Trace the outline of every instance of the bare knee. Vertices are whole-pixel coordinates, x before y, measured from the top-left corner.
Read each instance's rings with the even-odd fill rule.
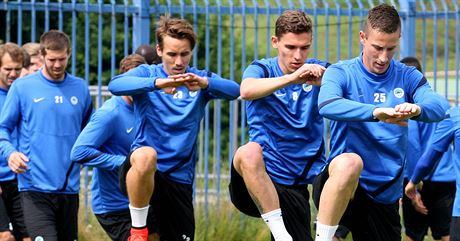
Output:
[[[345,185],[352,183],[357,183],[360,175],[363,168],[363,162],[360,156],[354,153],[343,153],[333,159],[329,167],[329,173],[330,177],[336,177]]]
[[[135,170],[137,172],[141,174],[143,174],[152,173],[156,171],[157,156],[157,152],[151,147],[146,147],[148,146],[144,147],[141,147],[133,151],[133,152],[130,159],[132,167],[131,168]]]
[[[242,175],[246,172],[252,172],[259,171],[260,169],[264,170],[265,168],[263,160],[262,148],[258,143],[250,142],[238,148],[235,154],[233,164],[238,173]]]

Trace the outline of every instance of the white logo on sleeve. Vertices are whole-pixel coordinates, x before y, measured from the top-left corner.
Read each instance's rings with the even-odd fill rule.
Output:
[[[42,97],[40,98],[34,98],[33,101],[35,103],[37,103],[42,101],[46,98]]]
[[[398,98],[402,98],[404,95],[404,90],[401,88],[395,88],[393,92],[395,97]]]
[[[133,127],[126,129],[126,133],[128,134],[132,132],[133,128]]]
[[[74,105],[76,105],[78,102],[78,98],[76,96],[72,96],[70,99],[71,103]]]
[[[33,240],[36,241],[44,241],[44,238],[42,236],[38,236]]]

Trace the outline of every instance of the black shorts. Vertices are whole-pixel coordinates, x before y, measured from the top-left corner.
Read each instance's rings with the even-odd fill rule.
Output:
[[[385,204],[377,203],[370,198],[366,193],[359,185],[352,201],[350,201],[340,223],[349,229],[352,235],[353,241],[401,241],[401,228],[399,212],[399,203],[398,201],[392,204]],[[318,208],[321,193],[325,183],[329,177],[328,170],[329,165],[315,178],[313,186],[313,199],[316,206]]]
[[[0,198],[0,232],[10,231],[9,227],[10,221],[7,212],[7,210],[3,201],[3,198]]]
[[[193,202],[193,189],[192,184],[186,184],[173,181],[168,178],[168,176],[158,171],[155,172],[154,192],[150,201],[150,207],[153,211],[156,225],[161,240],[176,241],[182,241],[184,240],[193,241],[195,233],[195,224]],[[119,173],[120,183],[120,188],[126,195],[126,175],[131,166],[130,161],[131,152],[127,157],[124,163],[120,168]]]
[[[450,233],[450,241],[460,241],[460,217],[457,217],[453,216],[451,220]]]
[[[311,233],[311,228],[310,224],[311,220],[308,186],[306,185],[290,186],[286,186],[274,183],[274,185],[278,194],[283,220],[287,230],[294,240],[312,240]],[[235,169],[232,163],[231,172],[231,180],[229,185],[229,189],[231,200],[237,209],[247,215],[260,218],[261,214],[250,196],[243,179]]]
[[[2,189],[1,200],[2,198],[4,206],[6,209],[6,214],[13,227],[13,234],[17,240],[21,240],[26,237],[30,237],[26,229],[21,201],[20,194],[18,190],[17,179],[5,182],[0,182],[0,185]],[[2,229],[4,229],[6,219],[3,216],[3,221],[1,221]]]
[[[131,218],[130,214],[129,209],[121,211],[101,214],[95,214],[98,221],[109,237],[114,241],[126,241],[130,235],[131,223]],[[154,222],[150,222],[150,220],[154,220],[153,213],[152,209],[149,209],[149,215],[147,225],[150,234],[157,233],[159,230],[155,229]]]
[[[410,199],[405,195],[403,197],[403,220],[406,231],[406,235],[415,241],[423,241],[429,227],[431,230],[432,235],[435,240],[441,239],[441,237],[449,235],[450,222],[451,220],[453,204],[456,189],[455,182],[436,182],[424,181],[424,185],[420,193],[424,204],[429,211],[427,215],[424,215],[416,211],[412,204]],[[405,179],[404,186],[409,182]]]
[[[26,226],[32,240],[40,240],[40,237],[48,241],[73,241],[78,239],[78,232],[77,228],[78,220],[78,207],[79,203],[78,194],[58,194],[35,192],[29,191],[27,192],[22,192],[21,195],[22,204],[24,208],[24,214]]]

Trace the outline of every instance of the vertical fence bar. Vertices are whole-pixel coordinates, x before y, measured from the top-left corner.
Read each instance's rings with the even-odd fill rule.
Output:
[[[444,17],[444,78],[445,82],[444,89],[445,89],[444,93],[446,98],[448,99],[449,97],[448,85],[449,79],[449,66],[448,62],[449,50],[448,52],[449,44],[449,23],[448,8],[445,1],[443,0],[441,2],[443,7]]]
[[[347,6],[348,20],[349,21],[348,26],[348,53],[346,58],[352,58],[353,56],[353,50],[352,52],[353,46],[353,22],[352,7],[352,3],[348,0],[346,2]]]
[[[258,41],[259,23],[259,15],[258,11],[259,9],[258,2],[257,0],[253,0],[254,16],[254,54],[253,60],[258,59]]]
[[[50,30],[50,18],[49,14],[50,16],[49,9],[49,0],[44,0],[45,8],[45,21],[44,32],[46,32]]]
[[[433,74],[434,90],[437,91],[438,91],[437,86],[437,49],[438,39],[437,41],[438,35],[437,17],[437,10],[436,3],[432,0],[431,1],[431,3],[433,15]]]
[[[37,0],[31,0],[31,42],[36,42],[36,3],[35,1]]]
[[[215,148],[216,146],[214,157],[216,167],[215,170],[215,175],[216,181],[215,186],[216,188],[217,204],[218,208],[220,204],[220,199],[221,167],[221,161],[222,163],[221,154],[221,121],[221,109],[222,104],[220,99],[214,100],[214,117],[215,127],[214,131],[215,135]],[[220,0],[217,0],[217,16],[218,20],[217,44],[218,44],[217,49],[217,72],[220,77],[222,74],[222,51],[223,47],[222,42],[222,31],[223,23],[222,18],[221,5]]]
[[[242,46],[241,50],[242,50],[241,73],[243,74],[247,64],[246,61],[247,57],[246,52],[246,39],[247,33],[246,35],[247,28],[246,17],[246,9],[245,0],[241,0],[240,2],[242,6],[242,28],[243,26],[242,33]],[[243,145],[245,142],[245,109],[244,102],[242,99],[240,102],[241,106],[240,117],[240,126],[241,130],[240,141],[240,145]],[[229,129],[229,137],[235,133],[235,146],[238,146],[237,135],[238,137],[238,123],[237,121],[233,127]],[[229,162],[229,170],[231,170],[231,166],[233,157],[233,150],[229,148],[228,160]],[[254,7],[254,11],[256,11],[256,7]],[[257,44],[252,45],[255,47]],[[233,120],[230,120],[230,124],[231,122]]]
[[[198,31],[198,24],[197,9],[197,5],[196,0],[192,0],[193,19],[193,24],[194,32],[197,33]],[[199,44],[198,42],[193,51],[193,66],[196,67],[198,66],[198,58],[197,49],[199,48]]]
[[[415,0],[400,0],[401,24],[401,33],[402,31],[401,37],[400,52],[401,58],[409,56],[415,56],[416,53],[415,48],[415,36],[416,14],[415,16],[416,8],[416,4]]]
[[[129,36],[129,14],[128,10],[129,4],[128,0],[124,0],[124,20],[123,29],[125,38],[124,39],[124,52],[123,50],[124,56],[127,56],[129,52],[129,43],[128,45],[129,38],[126,36]]]
[[[76,75],[76,64],[77,66],[76,59],[77,38],[76,33],[77,22],[76,13],[76,0],[72,0],[71,2],[72,18],[71,16],[72,26],[71,33],[72,45],[71,66],[71,71],[72,75]]]
[[[455,106],[458,106],[459,98],[459,85],[460,59],[460,12],[458,4],[454,2],[455,16],[455,24],[456,28],[455,41],[455,69],[456,91],[455,102]]]
[[[270,1],[268,0],[264,0],[266,13],[266,51],[265,57],[268,58],[270,57],[270,44],[269,40],[271,39],[271,30],[270,28],[271,24],[270,5]]]
[[[103,4],[104,4],[103,0],[98,0],[98,19],[97,50],[98,53],[97,58],[97,93],[98,93],[96,101],[96,106],[99,108],[102,104],[102,79],[103,51],[103,23],[104,25],[103,18]]]
[[[209,192],[208,194],[209,182],[209,151],[210,153],[209,146],[209,121],[210,123],[209,102],[206,106],[204,123],[205,121],[205,149],[204,172],[205,202],[205,212],[207,218],[208,210],[208,204],[209,200],[208,198]],[[208,0],[204,0],[205,6],[205,67],[209,72],[210,66],[210,29],[209,2]]]
[[[63,4],[62,0],[58,0],[58,29],[59,31],[63,31]]]
[[[115,0],[110,0],[111,8],[111,75],[110,75],[112,79],[115,75],[116,70],[116,37],[117,33],[116,28],[117,27],[116,22],[116,14],[115,10],[116,4]]]
[[[329,61],[329,25],[330,27],[329,18],[329,5],[328,0],[323,0],[324,10],[325,14],[324,15],[325,22],[324,26],[325,28],[324,39],[325,43],[324,48],[324,60]]]
[[[133,31],[133,49],[135,49],[142,44],[149,44],[150,40],[150,31],[145,31],[146,29],[150,29],[150,14],[149,16],[150,0],[133,0],[133,4],[138,8],[138,12],[134,15],[133,20],[132,33]]]
[[[185,5],[184,0],[180,0],[180,16],[181,18],[185,18],[184,13],[185,15]]]
[[[336,7],[337,26],[337,34],[336,32],[337,38],[337,44],[336,42],[337,49],[336,58],[336,62],[340,60],[341,52],[341,14],[341,8],[340,3],[336,0],[334,0]]]
[[[89,0],[85,0],[85,65],[84,63],[85,69],[85,80],[89,85],[89,75],[90,53],[90,26],[89,5]],[[89,214],[88,216],[89,205],[88,201],[89,197],[88,195],[89,189],[89,180],[88,182],[89,176],[89,170],[87,166],[85,166],[84,169],[84,182],[85,190],[84,194],[85,218],[85,223],[89,224]]]
[[[317,4],[315,0],[311,0],[311,2],[313,10],[313,27],[315,35],[314,33],[313,37],[313,47],[314,45],[313,52],[313,56],[314,58],[318,58],[318,44],[317,46],[318,38],[318,34],[319,36],[318,29],[318,8]]]
[[[422,16],[422,46],[422,63],[423,73],[427,72],[426,71],[426,67],[427,49],[427,42],[426,38],[427,34],[426,27],[427,29],[426,18],[426,7],[424,3],[424,1],[419,1],[420,3],[421,12]]]
[[[365,12],[363,4],[361,1],[362,0],[358,0],[357,2],[358,6],[358,9],[360,9],[359,14],[359,19],[361,20],[360,23],[359,29],[360,31],[363,30],[363,24],[365,20],[364,13]],[[359,48],[361,52],[362,50],[362,46],[360,43]]]
[[[6,27],[5,25],[6,31],[5,42],[11,42],[11,11],[9,7],[8,6],[8,2],[6,1],[4,1],[4,5],[5,5],[4,9],[8,9],[6,11]]]
[[[237,121],[235,120],[237,117],[236,112],[237,114],[237,101],[229,101],[229,129],[232,131],[230,136],[229,145],[229,153],[233,153],[236,148],[236,141],[237,131],[236,129],[237,125]],[[234,4],[233,0],[229,0],[230,18],[230,70],[233,70],[235,67],[234,63],[235,43],[235,37],[234,32],[235,28],[234,24],[235,20],[234,11]],[[235,80],[234,71],[230,71],[230,80]],[[229,159],[229,163],[230,161],[232,159]]]
[[[22,33],[23,21],[23,17],[22,13],[23,13],[22,5],[22,0],[18,0],[17,19],[18,17],[17,32],[17,39],[16,43],[20,46],[22,45]]]

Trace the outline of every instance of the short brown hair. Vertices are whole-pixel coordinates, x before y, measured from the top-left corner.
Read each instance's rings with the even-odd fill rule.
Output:
[[[71,46],[70,45],[70,40],[68,36],[68,35],[61,31],[55,30],[50,30],[50,31],[43,33],[40,38],[40,51],[43,56],[47,55],[46,54],[46,50],[60,51],[61,50],[67,50],[67,53],[70,53]]]
[[[387,4],[381,4],[369,10],[364,26],[364,30],[365,32],[371,29],[377,30],[377,31],[389,34],[395,33],[397,31],[401,29],[401,23],[399,15],[397,11],[394,7]]]
[[[138,54],[132,54],[123,58],[120,62],[120,73],[124,73],[142,64],[146,64],[147,63],[144,57]]]
[[[40,44],[38,43],[28,42],[30,43],[23,44],[22,47],[29,55],[30,57],[37,56],[40,54]]]
[[[17,44],[10,42],[3,44],[0,45],[0,66],[2,66],[1,60],[6,53],[8,53],[13,61],[18,62],[20,62],[22,65],[24,62],[24,54],[23,52]]]
[[[164,44],[163,40],[165,36],[169,36],[173,38],[180,39],[185,39],[189,40],[192,50],[195,46],[196,40],[196,35],[193,30],[193,26],[189,22],[184,19],[171,18],[168,16],[162,16],[158,22],[158,27],[156,31],[156,35],[158,46],[159,44],[160,49],[163,49]]]
[[[286,33],[292,33],[296,34],[307,33],[312,33],[312,20],[308,17],[306,13],[300,10],[286,10],[279,16],[276,22],[275,29],[275,36],[280,38]]]

